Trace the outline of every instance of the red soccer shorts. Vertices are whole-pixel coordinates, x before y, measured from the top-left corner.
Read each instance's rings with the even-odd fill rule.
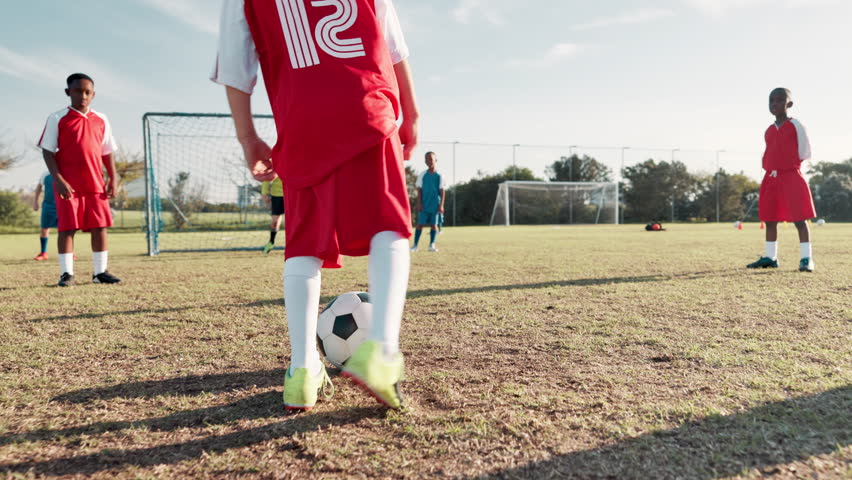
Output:
[[[57,193],[55,196],[58,224],[57,230],[61,232],[77,230],[89,231],[93,229],[111,227],[113,223],[109,202],[105,193],[98,193],[84,194],[74,193],[69,200],[61,199]]]
[[[411,235],[411,215],[403,168],[403,157],[398,135],[394,134],[380,144],[344,163],[334,172],[318,184],[302,189],[284,188],[285,209],[287,213],[285,258],[310,256],[322,259],[324,268],[340,268],[342,263],[341,255],[362,256],[369,254],[370,241],[376,234],[386,231],[393,231],[408,239]]]
[[[794,222],[806,220],[817,217],[810,189],[800,170],[794,169],[777,171],[777,176],[772,176],[772,172],[767,172],[761,184],[759,202],[759,216],[761,221],[768,222],[777,222],[781,221]]]

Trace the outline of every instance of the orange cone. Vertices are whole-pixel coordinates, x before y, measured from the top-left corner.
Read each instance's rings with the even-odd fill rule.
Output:
[[[737,225],[738,230],[743,230],[743,224],[742,222],[738,222],[738,227]]]
[[[762,220],[760,223],[760,229],[765,229],[765,224]]]

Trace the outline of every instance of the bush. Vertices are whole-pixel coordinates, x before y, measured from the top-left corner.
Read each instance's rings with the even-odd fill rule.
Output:
[[[0,191],[0,225],[7,226],[18,226],[23,227],[32,225],[34,214],[32,208],[25,204],[21,199],[17,193],[9,191]]]

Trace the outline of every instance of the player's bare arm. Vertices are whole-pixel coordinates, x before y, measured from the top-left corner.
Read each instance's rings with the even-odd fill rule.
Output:
[[[63,177],[59,174],[54,153],[47,150],[42,149],[44,159],[48,170],[54,179],[54,186],[58,195],[63,199],[69,199],[74,192],[73,188],[69,185]]]
[[[442,214],[444,213],[445,195],[445,191],[442,187],[442,189],[440,189],[440,204],[439,206],[438,213]]]
[[[238,139],[243,149],[247,165],[254,178],[259,181],[273,181],[277,176],[272,168],[271,155],[271,149],[257,134],[251,112],[251,95],[237,89],[226,86],[226,92]]]
[[[394,69],[400,93],[400,97],[403,119],[399,132],[401,142],[403,146],[403,155],[405,160],[409,160],[413,151],[416,147],[418,139],[418,129],[419,111],[417,106],[412,74],[406,59],[394,65]]]
[[[34,193],[33,204],[33,209],[38,212],[39,206],[39,199],[42,192],[42,186],[41,181],[37,186]]]
[[[118,191],[119,177],[118,177],[114,159],[114,155],[112,153],[102,156],[102,161],[107,172],[108,177],[107,181],[106,190],[107,197],[111,199],[116,197]]]

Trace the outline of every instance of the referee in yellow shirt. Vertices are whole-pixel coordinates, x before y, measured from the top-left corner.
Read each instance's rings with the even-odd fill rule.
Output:
[[[283,186],[280,178],[276,178],[272,181],[262,182],[261,192],[266,203],[270,206],[271,214],[270,237],[268,243],[264,246],[263,251],[267,255],[274,247],[276,236],[278,232],[285,212],[283,194]]]

